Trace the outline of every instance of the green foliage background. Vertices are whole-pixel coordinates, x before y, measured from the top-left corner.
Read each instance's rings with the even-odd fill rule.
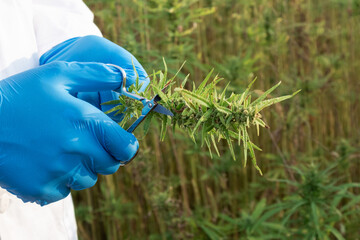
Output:
[[[230,81],[229,91],[242,92],[254,77],[259,77],[253,88],[255,97],[281,80],[283,84],[277,89],[274,97],[302,90],[297,96],[264,112],[264,118],[271,129],[262,129],[258,138],[255,131],[251,133],[254,143],[262,147],[263,151],[257,153],[258,163],[265,176],[260,176],[254,167],[242,168],[242,151],[239,147],[234,150],[239,160],[233,161],[225,141],[220,147],[221,157],[210,158],[207,149],[196,145],[180,131],[169,132],[163,143],[159,141],[160,130],[156,123],[145,138],[137,133],[141,147],[140,154],[130,165],[122,168],[114,175],[100,177],[97,186],[74,194],[80,239],[321,239],[360,239],[360,96],[359,70],[360,66],[360,0],[329,0],[325,1],[303,0],[85,0],[89,7],[94,11],[97,23],[106,37],[131,51],[149,72],[163,68],[162,57],[166,58],[170,73],[174,74],[185,60],[188,60],[180,75],[181,80],[190,72],[190,79],[199,83],[212,68],[224,79],[219,88],[224,87]]]

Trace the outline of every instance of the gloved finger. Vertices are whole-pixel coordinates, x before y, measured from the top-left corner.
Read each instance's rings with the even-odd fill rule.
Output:
[[[78,62],[96,62],[108,64],[113,64],[119,66],[125,70],[128,80],[126,85],[128,87],[135,83],[137,76],[139,77],[139,82],[143,84],[140,91],[144,91],[150,80],[147,73],[139,62],[130,52],[114,43],[102,37],[90,35],[82,37],[70,39],[64,42],[59,44],[40,57],[40,65],[46,64],[57,61]]]
[[[101,174],[105,175],[112,174],[117,171],[120,165],[120,162],[115,160],[109,153],[107,153],[100,143],[93,137],[88,135],[82,137],[78,144],[74,144],[68,149],[72,153],[70,158],[74,163],[74,167],[67,174],[69,179],[66,184],[72,189],[75,190],[80,190],[88,188],[94,186],[98,179],[97,174]]]
[[[67,77],[58,77],[59,84],[62,84],[65,88],[67,90],[74,95],[79,92],[93,92],[110,90],[114,90],[120,88],[122,83],[122,75],[117,68],[100,63],[89,63],[67,62],[54,62],[43,66],[50,68],[60,70],[63,76]],[[60,74],[55,72],[53,74]]]
[[[150,82],[148,75],[143,67],[133,54],[128,51],[122,47],[104,38],[90,35],[81,38],[76,41],[78,42],[73,44],[78,45],[82,45],[85,51],[87,47],[91,46],[92,52],[95,52],[99,54],[92,54],[92,56],[86,56],[92,58],[91,62],[92,61],[113,64],[119,66],[124,69],[127,75],[127,80],[126,87],[128,87],[135,83],[137,77],[139,78],[139,82],[143,84],[141,90],[143,91]]]
[[[114,158],[110,151],[105,147],[105,139],[110,138],[109,141],[117,141],[118,145],[117,148],[123,148],[127,143],[126,139],[119,143],[116,138],[112,139],[111,132],[109,136],[106,126],[106,122],[112,122],[116,125],[111,119],[99,111],[93,109],[97,112],[89,113],[77,120],[72,121],[73,128],[78,130],[76,134],[64,146],[65,151],[68,155],[67,159],[71,159],[71,165],[70,169],[76,169],[71,176],[89,176],[96,181],[96,175],[99,174],[106,175],[115,173],[117,171],[121,164],[118,159]],[[92,182],[85,179],[77,177],[79,184],[82,188],[91,187],[85,182]],[[81,105],[89,105],[82,102]]]
[[[109,110],[118,105],[119,104],[112,104],[110,105],[106,104],[102,104],[113,100],[118,100],[120,95],[119,93],[109,90],[110,91],[92,92],[80,92],[76,94],[77,98],[87,102],[104,112],[108,111]],[[121,121],[123,117],[123,114],[117,114],[116,116],[116,111],[108,114],[107,115],[113,120],[117,122]]]
[[[93,121],[94,126],[91,128],[96,130],[94,132],[99,142],[103,147],[111,156],[122,164],[125,164],[134,158],[139,148],[139,144],[137,140],[134,135],[126,131],[116,123],[109,118],[105,115],[101,115],[97,121]]]
[[[35,202],[40,205],[43,206],[53,202],[55,202],[62,199],[66,197],[70,194],[70,189],[68,186],[64,185],[58,185],[57,183],[56,189],[59,191],[55,191],[57,192],[50,190],[53,188],[50,186],[47,187],[49,188],[45,188],[41,194],[42,195],[33,195],[34,198],[31,200],[23,200],[24,203],[29,202]]]
[[[93,154],[93,148],[88,145],[92,145],[93,139],[87,135],[86,131],[80,131],[72,136],[76,136],[69,141],[64,141],[63,150],[61,157],[65,162],[61,161],[62,165],[54,166],[55,173],[58,172],[57,176],[56,181],[52,181],[57,185],[53,186],[49,185],[46,189],[53,189],[64,190],[64,188],[70,189],[79,190],[85,189],[94,186],[97,181],[97,174],[94,170],[94,166],[93,163],[95,158],[104,158],[105,160],[107,154],[101,155]],[[82,124],[74,123],[77,129],[81,129]],[[59,193],[56,190],[55,193]],[[48,195],[49,193],[45,194]]]
[[[85,124],[89,130],[88,135],[84,138],[84,142],[80,145],[86,146],[86,148],[83,148],[83,155],[88,156],[88,158],[82,161],[86,169],[94,174],[99,174],[106,175],[115,173],[119,168],[121,163],[111,155],[108,151],[104,146],[104,140],[107,134],[102,126],[103,120],[85,120]],[[110,140],[113,141],[113,139]]]
[[[89,158],[84,161],[75,169],[74,170],[68,184],[69,187],[74,190],[82,190],[88,188],[89,188],[95,185],[97,181],[97,176],[89,166],[93,160],[91,155]]]
[[[64,198],[70,193],[70,188],[65,184],[60,184],[56,181],[52,181],[45,183],[45,187],[41,188],[42,187],[26,188],[20,192],[16,191],[15,189],[9,188],[5,189],[8,191],[19,198],[25,203],[32,202],[34,202],[42,206],[46,205],[50,203],[55,202]],[[63,178],[63,180],[59,180],[59,182],[64,182],[62,181],[66,178]],[[53,191],[54,187],[58,191]],[[19,181],[24,181],[24,179],[20,179]],[[26,179],[26,180],[31,181],[30,179]]]
[[[97,108],[102,110],[100,95],[100,93],[98,92],[78,92],[76,96],[77,98],[87,102],[96,107]]]

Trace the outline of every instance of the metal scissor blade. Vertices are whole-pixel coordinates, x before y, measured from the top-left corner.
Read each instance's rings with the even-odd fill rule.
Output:
[[[174,116],[174,115],[171,111],[159,104],[157,104],[155,108],[152,110],[158,113],[170,116]]]

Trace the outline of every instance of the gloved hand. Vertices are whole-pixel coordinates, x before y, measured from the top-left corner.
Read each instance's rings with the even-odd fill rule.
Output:
[[[34,201],[42,205],[59,200],[67,196],[71,189],[80,190],[93,186],[97,180],[97,174],[113,174],[122,162],[126,162],[133,158],[138,149],[138,142],[134,136],[123,129],[98,109],[90,104],[73,96],[78,92],[106,91],[119,88],[123,78],[116,68],[96,63],[80,63],[54,62],[13,76],[0,81],[0,186],[26,201]]]
[[[144,90],[148,85],[150,81],[146,72],[144,69],[135,57],[125,49],[106,39],[101,37],[91,35],[89,36],[74,38],[68,40],[56,46],[44,54],[40,59],[40,65],[56,61],[66,61],[73,62],[71,61],[84,62],[95,62],[118,65],[125,70],[127,77],[126,85],[128,87],[135,83],[136,79],[136,73],[138,74],[139,78],[139,83],[143,83],[140,92]],[[106,111],[114,107],[114,105],[101,105],[101,103],[117,99],[119,98],[119,94],[112,91],[103,91],[101,92],[87,92],[79,93],[77,97],[90,103],[103,111]],[[121,120],[121,115],[108,114],[112,119],[117,122]],[[135,65],[136,72],[134,71],[134,67]]]

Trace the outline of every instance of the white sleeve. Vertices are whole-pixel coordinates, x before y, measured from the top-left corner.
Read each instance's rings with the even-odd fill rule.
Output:
[[[102,36],[101,32],[93,22],[93,14],[82,0],[33,0],[33,6],[34,16],[33,14],[34,27],[38,49],[39,56],[41,56],[47,51],[56,45],[71,38],[84,36],[87,35],[93,35]]]

